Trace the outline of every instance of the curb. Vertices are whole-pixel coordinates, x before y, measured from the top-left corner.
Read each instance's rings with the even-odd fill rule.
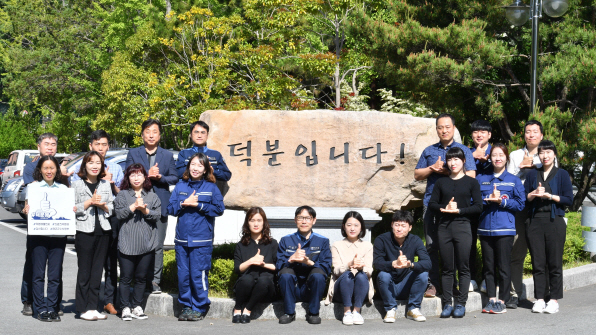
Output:
[[[146,314],[174,317],[178,315],[181,309],[177,294],[148,294],[144,310]],[[596,263],[563,271],[564,291],[596,284]],[[212,319],[220,319],[231,318],[232,311],[235,303],[234,299],[224,298],[210,298],[211,302],[210,308],[206,317]],[[275,320],[284,314],[282,301],[277,301],[272,303],[258,304],[251,313],[252,319],[269,320]],[[427,317],[440,315],[442,308],[440,297],[424,298],[421,305],[421,313]],[[343,315],[343,306],[339,304],[331,304],[326,306],[321,301],[320,318],[330,320],[341,320]],[[361,313],[364,319],[381,319],[384,314],[384,308],[381,300],[375,300],[372,306],[366,305],[362,307]],[[486,299],[486,295],[478,292],[469,292],[468,300],[466,306],[466,312],[477,311],[481,310]],[[533,290],[534,286],[532,277],[523,281],[524,291],[521,298],[534,299]],[[296,314],[297,318],[305,318],[308,303],[297,303]],[[401,299],[398,303],[397,318],[405,318],[407,301]]]

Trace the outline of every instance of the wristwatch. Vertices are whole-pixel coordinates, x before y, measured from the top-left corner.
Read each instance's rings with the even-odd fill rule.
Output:
[[[413,269],[414,268],[414,264],[412,261],[411,264],[410,268]]]

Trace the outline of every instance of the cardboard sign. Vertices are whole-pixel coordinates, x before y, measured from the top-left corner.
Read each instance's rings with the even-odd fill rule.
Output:
[[[48,236],[57,235],[61,236],[68,235],[75,235],[76,231],[76,218],[73,209],[75,205],[75,195],[73,189],[41,188],[36,188],[34,192],[28,195],[28,203],[30,208],[28,215],[28,235],[44,235]]]

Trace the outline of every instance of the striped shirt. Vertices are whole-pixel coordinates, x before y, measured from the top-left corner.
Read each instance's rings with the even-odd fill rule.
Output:
[[[118,246],[118,250],[125,255],[141,255],[155,250],[158,244],[158,234],[156,225],[156,221],[160,219],[161,215],[161,202],[157,195],[152,191],[147,192],[142,190],[141,195],[144,202],[149,209],[149,214],[145,215],[139,211],[131,212],[130,207],[137,199],[134,189],[127,189],[119,192],[114,202],[115,214],[120,221],[120,227]]]

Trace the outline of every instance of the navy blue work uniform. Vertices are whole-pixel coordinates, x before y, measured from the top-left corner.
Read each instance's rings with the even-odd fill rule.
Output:
[[[179,152],[176,162],[176,168],[179,178],[182,178],[183,174],[185,171],[191,156],[197,153],[204,153],[208,158],[211,165],[213,169],[213,173],[215,177],[218,181],[230,181],[232,173],[227,166],[222,156],[218,151],[204,147],[193,146],[192,148],[186,149]]]
[[[329,239],[316,233],[312,232],[308,240],[298,232],[284,236],[280,241],[278,246],[276,267],[279,271],[278,275],[281,294],[284,302],[284,313],[291,315],[295,314],[295,306],[297,301],[304,301],[309,303],[309,313],[312,315],[318,315],[320,307],[320,301],[324,293],[326,284],[326,279],[330,274],[332,262],[332,256],[329,243]],[[289,258],[297,251],[299,243],[301,248],[305,251],[307,257],[315,263],[312,267],[301,263],[290,263]]]
[[[194,181],[187,181],[181,180],[176,186],[170,198],[167,208],[169,214],[178,217],[176,229],[175,247],[178,275],[179,303],[203,314],[207,311],[210,304],[208,297],[208,273],[211,267],[211,258],[213,249],[214,223],[215,217],[222,215],[225,209],[223,197],[215,184],[204,180]],[[181,203],[191,196],[195,192],[199,202],[197,207],[181,206]]]

